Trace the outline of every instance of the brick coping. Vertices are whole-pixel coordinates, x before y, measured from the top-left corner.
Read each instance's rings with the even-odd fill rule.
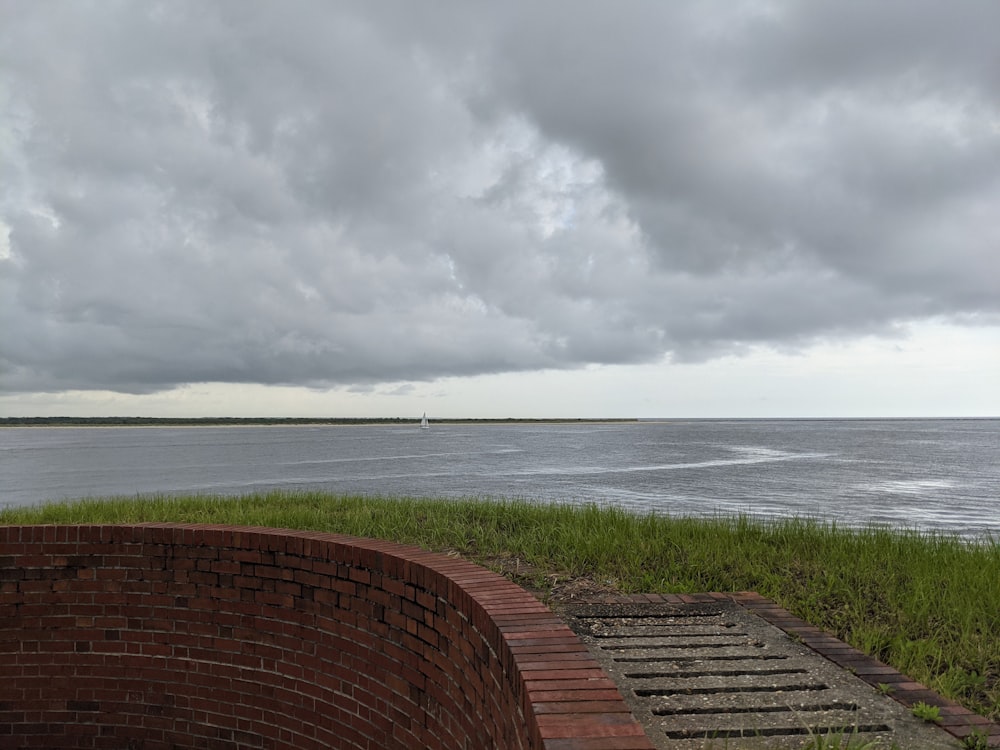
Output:
[[[940,695],[929,688],[876,659],[852,647],[825,631],[802,620],[755,591],[728,593],[713,592],[696,594],[642,594],[587,597],[587,603],[611,605],[644,603],[684,605],[731,601],[781,630],[829,661],[846,670],[874,688],[882,684],[892,686],[889,696],[907,708],[912,708],[918,702],[939,707],[941,718],[937,725],[961,742],[974,731],[985,732],[990,747],[1000,748],[1000,725]]]
[[[0,711],[30,735],[48,727],[31,702],[35,694],[53,696],[47,686],[19,689],[17,681],[36,679],[40,669],[72,659],[96,662],[107,671],[127,662],[145,668],[154,661],[166,673],[178,654],[222,644],[219,658],[238,658],[243,648],[236,641],[234,613],[258,626],[294,614],[297,634],[301,622],[333,622],[340,601],[352,603],[351,619],[366,611],[371,631],[351,630],[367,641],[379,638],[401,658],[399,674],[388,674],[386,684],[402,694],[398,704],[413,711],[412,722],[422,722],[419,694],[428,674],[438,674],[435,654],[446,653],[466,661],[469,684],[479,699],[480,722],[504,724],[496,745],[549,750],[652,750],[653,746],[611,680],[566,623],[518,584],[468,561],[408,545],[322,532],[201,524],[152,523],[127,525],[55,526],[0,526],[0,627],[32,627],[33,649],[26,650],[15,631],[0,633],[0,663],[9,678],[0,692]],[[74,712],[99,712],[100,696],[59,695],[57,721],[73,723]],[[156,643],[149,642],[140,611],[128,609],[135,597],[160,603]],[[199,635],[178,631],[174,617],[199,616],[199,628],[213,626],[216,611],[221,630]],[[316,691],[328,676],[303,670],[311,661],[298,660],[294,688],[316,676]],[[130,678],[125,669],[104,676],[109,691]],[[61,681],[66,690],[91,689],[85,680]],[[517,716],[490,716],[490,707],[509,706]],[[74,619],[74,602],[86,602],[86,617]],[[223,687],[236,682],[228,673],[213,683]],[[56,624],[47,621],[51,609],[63,618]],[[378,693],[383,702],[392,698],[387,687]],[[373,670],[357,678],[370,683]],[[403,660],[412,651],[415,667]],[[253,639],[253,628],[240,631]]]

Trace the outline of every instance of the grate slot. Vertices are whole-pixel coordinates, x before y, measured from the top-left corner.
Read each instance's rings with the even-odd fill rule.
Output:
[[[717,730],[666,730],[665,735],[671,739],[722,739],[763,737],[841,734],[852,733],[885,732],[890,731],[890,727],[884,724],[866,724],[851,727],[817,726],[760,727],[756,728]]]
[[[646,632],[633,634],[629,633],[612,632],[595,632],[590,634],[596,638],[618,638],[622,639],[645,638],[661,638],[666,639],[700,637],[711,638],[722,638],[747,637],[749,634],[745,632],[728,632],[720,635],[717,631],[698,632],[668,633],[650,633]]]
[[[718,617],[723,614],[721,610],[713,611],[694,611],[690,612],[678,611],[637,613],[623,614],[620,612],[613,612],[606,614],[595,614],[583,615],[584,619],[592,620],[613,619],[621,620],[624,619],[685,619]]]
[[[624,657],[612,658],[615,663],[665,663],[692,664],[704,661],[746,661],[750,660],[759,661],[788,660],[789,656],[778,654],[723,655],[717,655],[713,654],[694,657],[690,656],[635,657]]]
[[[651,651],[658,650],[674,650],[682,648],[696,649],[744,647],[749,648],[763,648],[765,644],[756,642],[750,643],[743,641],[730,642],[687,643],[653,644],[637,644],[603,645],[599,646],[603,650],[647,650]]]
[[[835,702],[800,705],[764,706],[697,707],[681,708],[657,708],[652,710],[653,715],[664,716],[749,714],[754,713],[780,713],[784,712],[799,713],[830,711],[855,711],[860,710],[858,704],[851,702]]]
[[[798,674],[807,674],[808,670],[800,668],[774,669],[750,670],[745,669],[684,671],[668,672],[641,672],[625,673],[627,678],[640,679],[684,678],[685,679],[707,677],[764,676]]]
[[[667,688],[637,688],[633,691],[638,697],[657,696],[694,695],[703,695],[733,693],[773,693],[779,691],[816,691],[829,689],[828,685],[821,683],[804,683],[798,684],[783,685],[779,687],[773,686],[755,686],[751,685],[743,686],[691,687]]]

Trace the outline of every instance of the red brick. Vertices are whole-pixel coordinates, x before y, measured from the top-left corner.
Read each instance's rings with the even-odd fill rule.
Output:
[[[68,745],[108,748],[131,738],[149,747],[229,745],[320,748],[348,741],[361,746],[450,746],[465,742],[526,748],[638,748],[641,733],[612,684],[573,634],[539,602],[511,582],[466,562],[402,545],[320,533],[161,523],[114,527],[0,527],[0,557],[31,563],[2,584],[1,595],[16,598],[17,616],[0,620],[0,645],[17,644],[17,651],[0,648],[0,670],[19,687],[1,692],[0,717],[33,746]],[[101,726],[72,727],[79,712],[101,716]]]

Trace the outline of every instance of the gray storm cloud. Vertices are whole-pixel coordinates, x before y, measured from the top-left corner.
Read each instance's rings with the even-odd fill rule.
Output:
[[[1000,17],[996,3],[862,2],[551,3],[154,2],[46,3],[12,0],[0,9],[0,221],[8,239],[0,248],[0,377],[6,391],[91,389],[145,392],[205,381],[322,385],[372,383],[604,363],[706,359],[757,344],[783,347],[890,330],[928,317],[978,325],[1000,321],[1000,50],[992,38]]]

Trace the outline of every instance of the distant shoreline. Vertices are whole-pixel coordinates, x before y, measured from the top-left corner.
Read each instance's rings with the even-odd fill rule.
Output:
[[[238,418],[216,417],[194,418],[123,417],[0,417],[0,427],[182,427],[259,426],[341,426],[364,425],[399,425],[420,424],[420,417],[352,418],[343,417],[321,418],[272,418],[262,417]],[[434,424],[568,424],[637,422],[635,418],[446,418],[430,420]]]
[[[158,427],[325,426],[420,425],[421,417],[149,417],[0,417],[0,428],[39,427]],[[589,417],[574,418],[558,417],[532,418],[429,418],[432,425],[597,424],[640,424],[710,422],[856,422],[963,421],[996,421],[1000,416],[918,417],[820,417],[678,417],[674,418],[626,417],[603,418]]]

